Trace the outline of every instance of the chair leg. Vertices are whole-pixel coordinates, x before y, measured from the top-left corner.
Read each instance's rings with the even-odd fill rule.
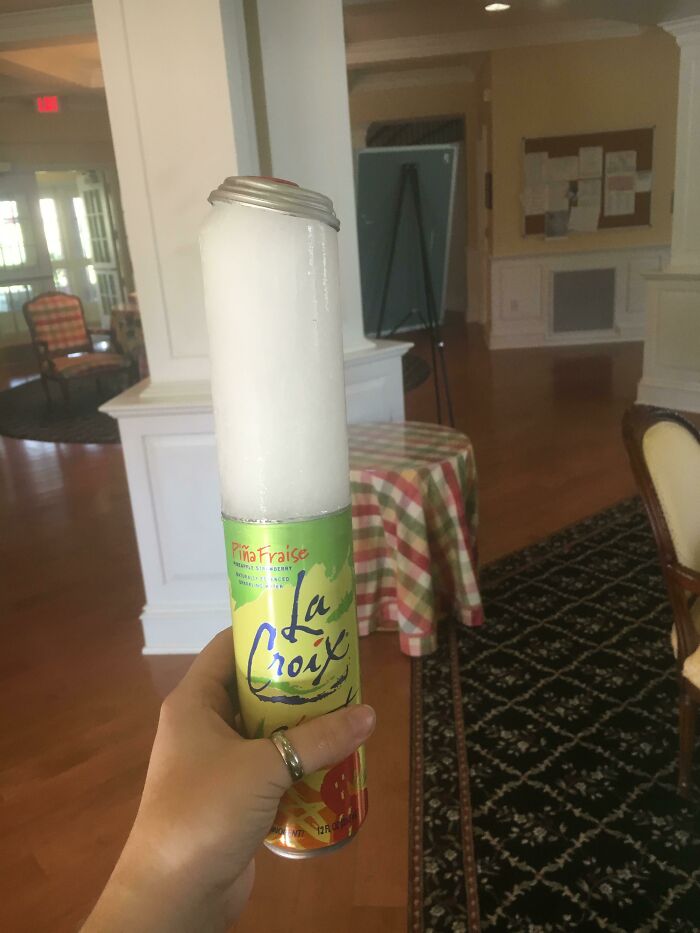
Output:
[[[684,797],[689,797],[691,782],[690,782],[695,733],[696,704],[682,687],[679,702],[679,723],[680,743],[678,793]]]
[[[46,397],[48,409],[52,409],[52,400],[49,385],[49,381],[45,375],[41,375],[41,381],[43,390]]]
[[[64,403],[67,408],[70,407],[70,399],[68,383],[66,379],[60,379],[59,382]]]

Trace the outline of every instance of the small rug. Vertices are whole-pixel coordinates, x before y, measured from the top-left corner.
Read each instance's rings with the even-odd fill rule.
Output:
[[[402,358],[402,362],[404,391],[408,392],[416,388],[426,381],[431,375],[432,371],[430,365],[417,353],[413,351],[408,351]]]
[[[17,438],[63,443],[95,443],[104,444],[119,443],[119,433],[117,423],[112,417],[98,411],[98,407],[111,395],[117,394],[120,390],[119,385],[103,376],[106,396],[98,397],[94,379],[81,379],[70,386],[70,402],[67,407],[60,395],[60,389],[56,384],[50,387],[53,403],[49,409],[39,378],[0,392],[0,435]]]
[[[480,629],[445,625],[436,654],[413,662],[412,891],[409,926],[413,932],[490,930],[541,933],[568,931],[698,931],[700,922],[700,792],[687,802],[677,795],[677,685],[669,639],[671,615],[650,529],[639,502],[633,499],[484,568],[480,582],[486,620]]]

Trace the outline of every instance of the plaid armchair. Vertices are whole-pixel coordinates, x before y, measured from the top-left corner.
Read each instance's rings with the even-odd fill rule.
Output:
[[[130,370],[130,362],[123,354],[110,352],[95,352],[92,344],[91,335],[96,334],[110,335],[111,331],[102,329],[88,329],[82,304],[77,296],[50,290],[23,304],[23,312],[37,357],[42,384],[50,406],[51,400],[48,381],[53,380],[59,384],[65,401],[69,401],[69,382],[78,377],[95,375],[100,390],[100,374],[111,372],[122,373],[128,377]]]

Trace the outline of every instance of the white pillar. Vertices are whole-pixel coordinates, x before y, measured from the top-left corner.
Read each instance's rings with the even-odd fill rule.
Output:
[[[674,205],[672,233],[671,267],[700,271],[700,15],[663,24],[664,29],[674,35],[680,48],[680,64],[677,120]]]
[[[350,123],[342,7],[342,0],[257,0],[259,37],[272,174],[326,194],[332,198],[341,226],[339,241],[345,353],[368,347],[370,343],[364,336],[360,279]]]
[[[647,316],[643,376],[638,388],[638,401],[689,411],[700,412],[700,170],[700,15],[660,24],[675,37],[680,47],[680,62],[673,219],[670,266],[663,271],[647,274]]]
[[[221,524],[198,240],[198,231],[209,208],[206,195],[229,174],[258,174],[258,143],[268,165],[266,146],[271,143],[274,171],[332,196],[343,223],[341,254],[345,307],[345,354],[348,415],[351,422],[403,419],[401,356],[410,345],[391,341],[366,342],[363,337],[340,0],[262,3],[266,54],[262,69],[269,98],[266,109],[256,83],[253,94],[242,0],[93,0],[126,224],[151,370],[151,384],[136,385],[103,406],[119,422],[146,596],[142,619],[146,653],[196,652],[230,617]]]
[[[108,0],[93,0],[111,126],[135,280],[143,321],[153,391],[173,391],[180,382],[208,381],[208,360],[197,233],[209,207],[205,196],[229,174],[258,173],[257,154],[241,0]],[[225,42],[222,16],[227,26]]]

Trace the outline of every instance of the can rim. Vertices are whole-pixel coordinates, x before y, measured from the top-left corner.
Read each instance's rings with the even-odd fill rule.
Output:
[[[317,192],[299,187],[292,183],[275,179],[252,176],[232,176],[225,179],[208,197],[209,203],[240,203],[250,206],[275,211],[293,216],[322,221],[337,231],[340,227],[340,223],[335,213],[331,199]]]

